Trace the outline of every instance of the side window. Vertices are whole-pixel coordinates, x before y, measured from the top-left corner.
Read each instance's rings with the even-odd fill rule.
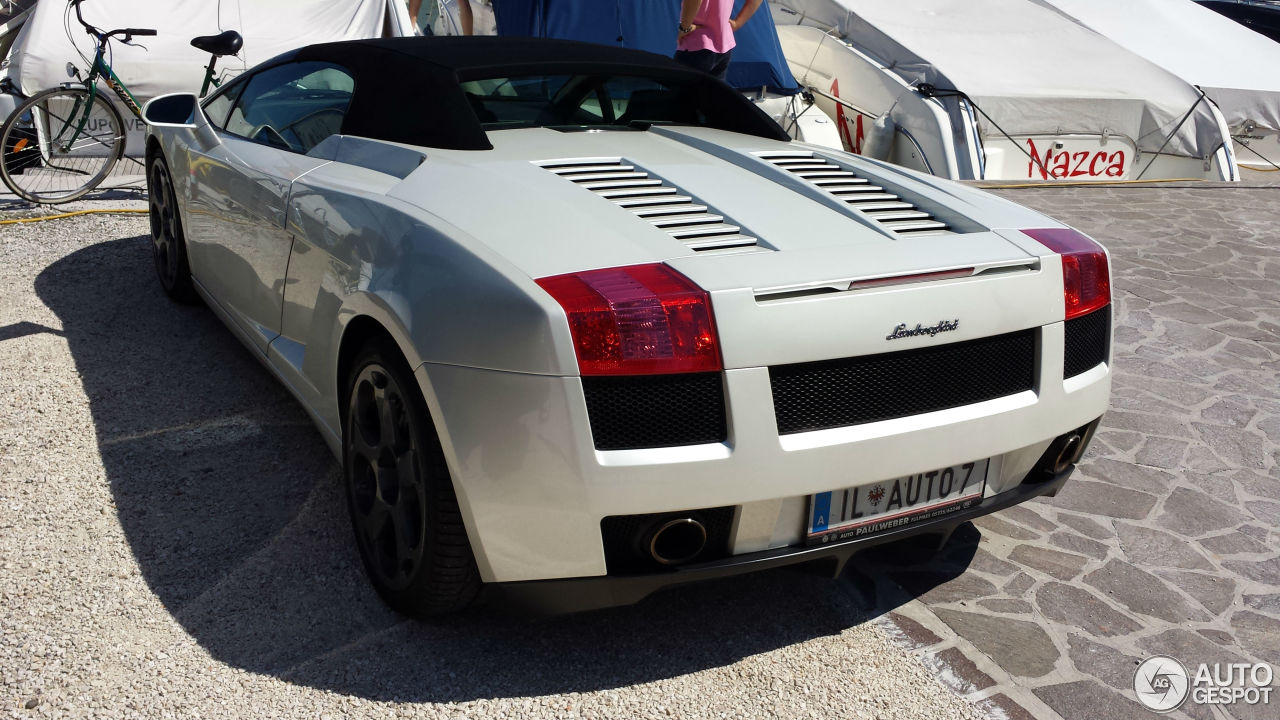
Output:
[[[234,103],[245,86],[245,82],[237,81],[220,90],[219,92],[204,103],[203,111],[210,124],[219,129],[223,128],[227,121],[229,113]]]
[[[349,72],[335,65],[318,62],[300,62],[269,68],[250,77],[236,100],[225,125],[226,132],[260,143],[303,154],[326,138],[340,131],[354,88],[354,80]]]

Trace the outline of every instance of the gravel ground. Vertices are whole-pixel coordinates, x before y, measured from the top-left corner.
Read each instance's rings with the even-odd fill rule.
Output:
[[[887,626],[862,614],[847,585],[795,572],[774,572],[662,593],[636,607],[537,621],[502,617],[484,610],[436,623],[408,622],[384,609],[362,576],[349,535],[336,465],[300,409],[205,308],[177,308],[162,297],[152,276],[144,216],[96,215],[0,228],[0,609],[0,717],[480,717],[977,718],[980,711],[944,688],[919,658],[889,638]],[[109,203],[82,202],[74,207],[141,205],[127,194]],[[0,218],[18,216],[17,206],[0,204]]]

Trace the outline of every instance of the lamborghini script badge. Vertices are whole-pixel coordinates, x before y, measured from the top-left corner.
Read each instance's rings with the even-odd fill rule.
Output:
[[[918,324],[913,328],[908,328],[907,324],[898,324],[886,338],[886,340],[893,340],[924,335],[935,336],[940,333],[954,331],[958,328],[959,319],[951,321],[940,321],[934,325],[926,327]]]

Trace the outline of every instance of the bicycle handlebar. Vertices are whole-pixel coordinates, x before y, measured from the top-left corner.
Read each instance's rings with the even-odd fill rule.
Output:
[[[124,28],[111,31],[100,35],[101,40],[104,41],[108,38],[119,35],[125,36],[123,42],[128,43],[136,36],[153,36],[157,35],[157,31],[152,29]]]
[[[70,4],[74,8],[77,20],[80,24],[86,28],[86,31],[95,36],[101,38],[102,34],[100,30],[85,21],[81,13],[80,6],[84,0],[70,0]]]
[[[84,0],[70,0],[70,4],[74,8],[77,19],[82,26],[101,43],[105,43],[110,37],[121,35],[125,36],[126,42],[132,37],[157,36],[157,31],[153,29],[125,28],[104,32],[85,21],[81,13],[80,6]]]

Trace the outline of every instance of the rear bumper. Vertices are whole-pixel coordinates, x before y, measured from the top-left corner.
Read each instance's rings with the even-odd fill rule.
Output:
[[[979,403],[917,415],[826,430],[781,434],[776,423],[769,368],[730,369],[722,374],[729,432],[725,442],[638,450],[597,450],[593,443],[583,384],[578,378],[529,375],[427,363],[416,371],[440,435],[481,577],[485,583],[511,583],[604,576],[609,573],[601,522],[607,517],[683,512],[699,508],[737,507],[728,553],[739,558],[798,545],[810,495],[990,458],[993,462],[985,493],[989,499],[1018,487],[1052,440],[1103,415],[1108,402],[1111,374],[1107,363],[1072,378],[1063,379],[1064,323],[1041,327],[1036,389]]]
[[[634,604],[655,592],[671,586],[733,576],[772,568],[820,562],[830,563],[833,575],[838,575],[853,554],[863,549],[917,535],[947,535],[957,526],[972,519],[1015,505],[1039,496],[1056,494],[1074,470],[1072,466],[1044,480],[1023,482],[1013,488],[985,498],[981,503],[964,511],[871,536],[828,545],[808,547],[793,546],[737,555],[711,562],[682,566],[666,572],[637,575],[613,575],[521,582],[490,583],[485,586],[485,598],[491,604],[505,609],[536,614],[561,614]]]

